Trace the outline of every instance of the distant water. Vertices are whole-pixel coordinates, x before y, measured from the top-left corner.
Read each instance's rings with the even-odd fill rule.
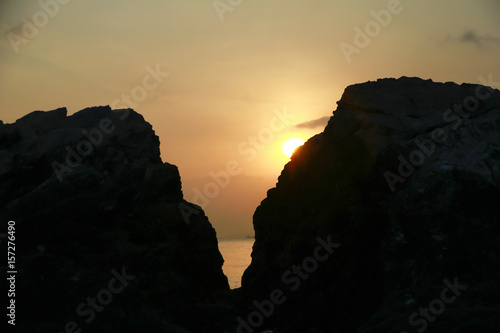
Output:
[[[219,241],[219,249],[224,259],[224,263],[223,267],[224,274],[228,277],[229,283],[231,289],[239,288],[241,285],[241,278],[245,269],[250,265],[251,259],[251,253],[254,239],[242,239],[240,240],[223,240]]]

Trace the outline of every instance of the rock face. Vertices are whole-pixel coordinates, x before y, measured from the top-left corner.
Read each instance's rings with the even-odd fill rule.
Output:
[[[183,200],[180,177],[176,166],[161,161],[158,137],[142,116],[131,110],[112,110],[108,107],[87,108],[69,117],[65,108],[47,112],[36,111],[11,124],[0,123],[0,221],[16,221],[16,302],[17,306],[16,329],[25,332],[112,332],[193,332],[216,331],[212,319],[226,310],[212,299],[230,288],[221,268],[223,261],[218,249],[215,231],[200,208]]]
[[[255,242],[250,266],[243,276],[241,291],[250,305],[241,313],[240,331],[245,332],[254,327],[259,332],[270,329],[276,332],[458,332],[500,332],[500,168],[500,91],[487,87],[469,84],[435,83],[430,80],[403,77],[399,79],[384,79],[348,87],[323,133],[313,137],[295,153],[280,175],[276,188],[271,189],[254,214]]]

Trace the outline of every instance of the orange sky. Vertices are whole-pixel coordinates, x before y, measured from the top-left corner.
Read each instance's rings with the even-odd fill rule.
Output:
[[[250,216],[272,186],[288,158],[281,152],[281,144],[291,137],[307,138],[322,131],[326,123],[324,119],[302,126],[296,125],[330,116],[346,85],[384,77],[415,76],[441,81],[481,83],[478,77],[492,75],[494,81],[500,81],[500,2],[493,0],[310,1],[286,0],[267,1],[243,0],[200,1],[164,0],[139,1],[55,0],[30,1],[13,0],[0,3],[0,119],[9,123],[34,110],[51,110],[65,105],[71,114],[90,105],[130,104],[150,122],[160,137],[163,160],[179,166],[186,200],[203,201],[197,193],[207,190],[213,196],[203,207],[221,238],[242,237],[253,233]],[[227,186],[222,173],[227,172],[228,165],[236,166]],[[215,184],[219,181],[218,192],[211,183]]]

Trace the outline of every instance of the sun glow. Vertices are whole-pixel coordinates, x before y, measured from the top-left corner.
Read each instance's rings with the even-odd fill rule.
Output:
[[[291,157],[297,147],[301,146],[305,143],[304,142],[302,139],[298,138],[294,137],[296,138],[292,138],[283,143],[282,147],[282,151],[286,156]]]

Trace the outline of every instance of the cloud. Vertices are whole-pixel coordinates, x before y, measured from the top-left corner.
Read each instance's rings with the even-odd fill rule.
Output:
[[[295,128],[302,129],[314,129],[320,127],[325,127],[328,122],[330,118],[330,116],[326,116],[320,118],[305,122],[295,125]]]
[[[475,31],[470,29],[470,30],[465,31],[463,35],[459,38],[459,42],[464,43],[470,43],[474,44],[478,47],[482,47],[488,44],[500,44],[500,38],[493,37],[488,34],[489,35],[480,35]]]

